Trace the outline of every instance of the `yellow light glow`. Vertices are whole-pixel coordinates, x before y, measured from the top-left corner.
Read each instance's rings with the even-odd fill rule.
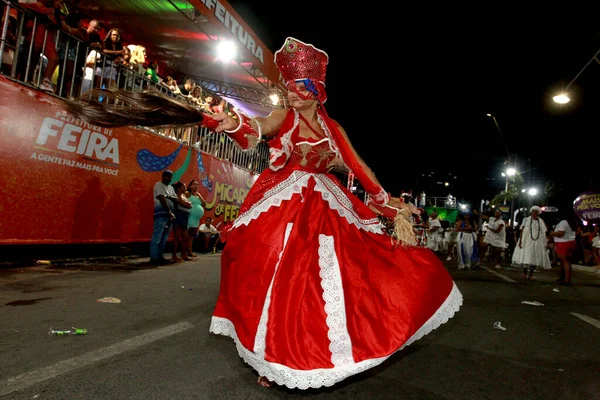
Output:
[[[554,102],[558,103],[559,104],[565,104],[569,102],[570,100],[570,99],[567,94],[562,93],[553,97]]]

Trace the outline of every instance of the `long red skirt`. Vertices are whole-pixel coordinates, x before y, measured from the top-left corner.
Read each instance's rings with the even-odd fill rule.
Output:
[[[210,328],[211,332],[232,337],[236,344],[239,355],[261,375],[278,384],[301,389],[330,386],[348,377],[380,364],[392,354],[432,331],[452,317],[462,303],[462,296],[438,258],[429,249],[394,246],[389,236],[374,232],[353,220],[341,203],[350,201],[355,208],[366,207],[353,196],[340,196],[340,186],[332,193],[323,183],[333,181],[321,174],[315,174],[304,181],[305,185],[288,200],[280,199],[253,216],[247,225],[241,224],[232,231],[222,257],[220,293]]]

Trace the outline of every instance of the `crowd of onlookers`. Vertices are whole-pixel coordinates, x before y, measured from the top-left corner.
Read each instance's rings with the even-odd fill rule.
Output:
[[[12,2],[8,16],[5,46],[2,56],[1,73],[43,90],[68,98],[75,98],[94,88],[118,88],[130,90],[141,90],[151,87],[186,100],[191,104],[209,112],[229,111],[230,106],[225,100],[195,84],[192,78],[184,78],[181,85],[174,77],[179,73],[158,60],[149,59],[145,46],[129,42],[123,37],[122,27],[109,27],[92,16],[84,15],[77,10],[69,9],[63,0],[29,1]],[[6,4],[1,3],[2,24],[6,16]],[[22,23],[23,28],[19,36],[19,27]]]
[[[94,88],[117,88],[136,91],[152,88],[183,101],[208,113],[226,112],[235,117],[230,104],[220,96],[196,84],[193,78],[183,76],[180,84],[174,76],[181,75],[159,61],[150,59],[145,46],[129,42],[124,38],[122,29],[118,27],[109,27],[93,16],[84,15],[73,8],[68,10],[64,0],[49,0],[35,1],[27,0],[22,3],[12,2],[7,16],[7,3],[0,3],[0,11],[3,21],[6,17],[6,39],[2,54],[1,73],[37,88],[64,98],[76,98],[84,95]],[[259,154],[241,155],[231,146],[223,135],[213,137],[192,126],[151,129],[155,133],[197,148],[219,158],[229,160],[245,168],[260,172],[265,167],[268,155],[264,150]]]
[[[439,253],[446,253],[448,261],[456,259],[459,269],[475,268],[486,262],[493,264],[497,269],[502,269],[501,264],[508,264],[523,269],[523,279],[532,280],[535,268],[548,269],[558,265],[564,273],[557,282],[570,284],[571,264],[600,267],[600,225],[580,220],[571,212],[558,216],[554,213],[543,213],[541,207],[533,206],[529,209],[520,209],[514,223],[508,223],[505,215],[497,208],[485,213],[474,212],[461,214],[454,224],[441,220],[435,210],[428,214],[423,210],[415,227],[420,245]]]
[[[206,202],[198,191],[199,185],[198,180],[191,180],[187,185],[180,181],[172,183],[173,175],[172,171],[166,169],[162,174],[162,179],[153,186],[154,218],[153,232],[150,247],[150,263],[157,265],[195,260],[194,245],[203,253],[216,252],[223,244],[219,230],[213,224],[212,218],[204,215]],[[165,247],[172,230],[173,232],[173,240],[172,257],[170,261],[164,258]],[[201,222],[204,216],[204,223]]]

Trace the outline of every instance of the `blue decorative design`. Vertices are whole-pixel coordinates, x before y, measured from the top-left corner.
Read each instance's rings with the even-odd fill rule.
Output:
[[[197,156],[198,165],[198,169],[200,174],[204,174],[205,178],[203,179],[202,180],[202,184],[208,191],[210,193],[212,192],[213,188],[212,182],[208,179],[208,175],[206,173],[205,168],[203,164],[202,155],[200,151],[198,151]]]
[[[309,91],[315,95],[316,96],[318,96],[318,91],[312,80],[308,79],[303,79],[295,81],[304,83],[305,89]]]
[[[136,157],[138,164],[143,171],[148,172],[155,172],[164,170],[168,168],[174,161],[177,157],[183,146],[181,143],[178,148],[172,153],[166,156],[158,156],[146,149],[142,149],[138,151]]]

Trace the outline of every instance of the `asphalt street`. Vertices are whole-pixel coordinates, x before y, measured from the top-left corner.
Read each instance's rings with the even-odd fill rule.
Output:
[[[519,271],[505,268],[459,271],[454,261],[445,262],[466,300],[457,315],[441,328],[393,356],[381,366],[326,389],[303,391],[274,387],[267,389],[257,385],[255,372],[240,360],[231,339],[207,333],[210,317],[218,294],[220,258],[219,254],[201,256],[197,261],[148,269],[135,262],[120,264],[85,264],[0,270],[0,399],[272,399],[312,397],[322,399],[600,399],[600,275],[575,271],[572,288],[555,286],[556,270],[536,273],[537,282],[522,282]],[[88,329],[88,334],[81,336],[50,336],[49,329],[68,329],[72,327]],[[96,300],[107,296],[120,299],[121,303],[101,303]],[[500,322],[506,330],[493,329],[494,322]],[[523,305],[522,301],[538,302],[544,305]]]

